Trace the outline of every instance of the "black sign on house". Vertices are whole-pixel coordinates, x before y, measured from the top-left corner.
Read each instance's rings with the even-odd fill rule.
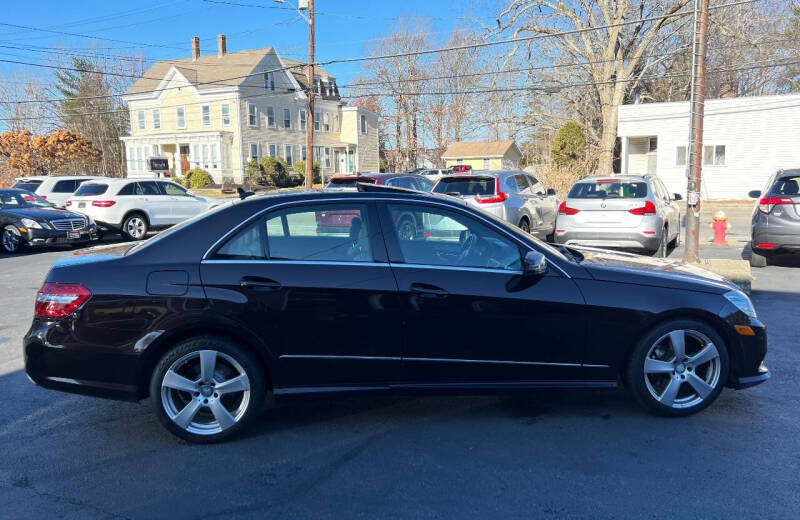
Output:
[[[169,165],[167,157],[151,157],[149,160],[149,170],[153,172],[160,173],[164,173],[169,171]]]

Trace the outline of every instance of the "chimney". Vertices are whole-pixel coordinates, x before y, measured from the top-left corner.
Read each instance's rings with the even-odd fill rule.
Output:
[[[192,49],[192,60],[195,61],[199,58],[200,54],[200,44],[199,37],[194,36],[191,41]]]
[[[226,53],[226,37],[224,34],[220,34],[217,38],[218,48],[218,56],[219,58],[223,57]]]

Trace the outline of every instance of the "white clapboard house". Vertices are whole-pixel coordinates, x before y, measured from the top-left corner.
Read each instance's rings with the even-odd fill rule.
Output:
[[[746,199],[749,191],[762,189],[771,173],[777,169],[800,168],[800,94],[731,98],[707,100],[705,106],[702,196],[708,199]],[[620,159],[620,173],[656,173],[666,184],[670,192],[686,195],[687,150],[690,128],[689,102],[631,104],[619,107],[618,134],[621,142]]]

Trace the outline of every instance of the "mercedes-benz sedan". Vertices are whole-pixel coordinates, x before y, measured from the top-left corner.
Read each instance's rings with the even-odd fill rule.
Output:
[[[158,419],[175,435],[196,442],[218,441],[238,433],[260,410],[267,395],[406,391],[508,391],[547,387],[610,388],[622,382],[642,405],[656,414],[679,416],[701,411],[726,387],[742,388],[765,381],[770,375],[763,363],[767,347],[766,332],[746,294],[709,272],[668,261],[603,251],[547,245],[511,225],[451,197],[361,185],[359,192],[310,192],[254,197],[220,206],[143,242],[94,248],[57,261],[37,295],[34,321],[24,340],[26,370],[33,381],[47,388],[129,400],[152,398]],[[398,229],[410,213],[416,225]],[[320,226],[320,222],[342,221],[342,226]],[[347,219],[330,219],[339,212]]]

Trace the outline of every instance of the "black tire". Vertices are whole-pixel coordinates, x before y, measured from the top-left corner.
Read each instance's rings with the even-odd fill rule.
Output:
[[[754,251],[751,251],[749,262],[752,267],[761,268],[765,267],[769,264],[768,258],[766,254],[758,253]]]
[[[127,240],[143,240],[146,236],[149,229],[148,219],[141,213],[135,212],[126,216],[122,224],[120,232],[123,238]]]
[[[24,245],[25,241],[18,229],[12,225],[6,225],[0,232],[0,247],[2,251],[8,254],[14,254],[20,251]]]
[[[251,352],[237,343],[224,337],[209,335],[204,335],[184,340],[166,352],[153,371],[150,383],[150,396],[158,419],[167,430],[184,440],[195,443],[212,443],[228,440],[242,431],[254,416],[262,410],[266,393],[266,378],[262,366]],[[232,374],[245,373],[249,386],[247,390],[234,391],[221,397],[215,391],[222,386],[198,385],[198,389],[211,386],[210,394],[196,392],[193,397],[191,392],[166,388],[162,384],[168,371],[187,358],[193,360],[192,354],[197,353],[202,360],[200,351],[215,351],[213,376],[214,384],[219,385],[229,380],[223,372],[227,369]],[[186,427],[179,426],[170,416],[170,412],[174,415],[178,408],[171,408],[179,396],[184,406],[194,405],[196,411],[189,420],[193,421]],[[231,415],[235,420],[231,425],[224,427],[214,409],[215,401],[228,408],[222,399],[232,399],[233,407],[239,407]],[[187,374],[187,379],[194,383],[195,379]],[[207,428],[207,430],[198,432],[198,428]],[[201,423],[204,417],[209,424]],[[202,379],[202,375],[198,374],[198,381]],[[230,359],[236,363],[231,365]]]
[[[660,243],[658,248],[653,252],[653,256],[659,258],[663,258],[667,256],[668,250],[668,235],[667,237],[668,229],[664,228],[662,231]]]
[[[526,233],[530,233],[530,225],[529,221],[527,217],[523,217],[520,221],[518,227],[523,231]]]
[[[635,399],[650,412],[657,415],[678,417],[694,414],[706,408],[718,397],[727,381],[730,367],[729,356],[726,344],[717,332],[710,326],[703,322],[692,319],[680,319],[669,321],[658,325],[645,335],[633,350],[622,375]],[[678,362],[685,368],[669,373],[658,373],[647,375],[645,371],[645,360],[652,349],[665,348],[665,340],[659,341],[670,333],[684,330],[706,338],[714,345],[718,357],[714,360],[691,367],[691,363]],[[711,378],[714,382],[713,386],[706,381],[707,387],[714,387],[694,405],[689,394],[682,399],[690,399],[684,403],[675,403],[680,393],[676,393],[672,406],[668,406],[653,394],[659,390],[658,385],[668,380],[661,395],[663,399],[674,378],[680,392],[700,395],[688,378],[681,377],[694,375]],[[698,341],[686,333],[686,353],[690,360],[693,353],[689,350],[694,345],[703,345],[704,341]],[[712,362],[718,364],[712,368]]]
[[[673,250],[680,246],[680,237],[681,233],[679,229],[675,237],[669,244],[669,249]]]
[[[400,240],[414,240],[417,236],[417,229],[416,222],[413,216],[409,215],[404,215],[399,218],[396,225],[397,235]]]

